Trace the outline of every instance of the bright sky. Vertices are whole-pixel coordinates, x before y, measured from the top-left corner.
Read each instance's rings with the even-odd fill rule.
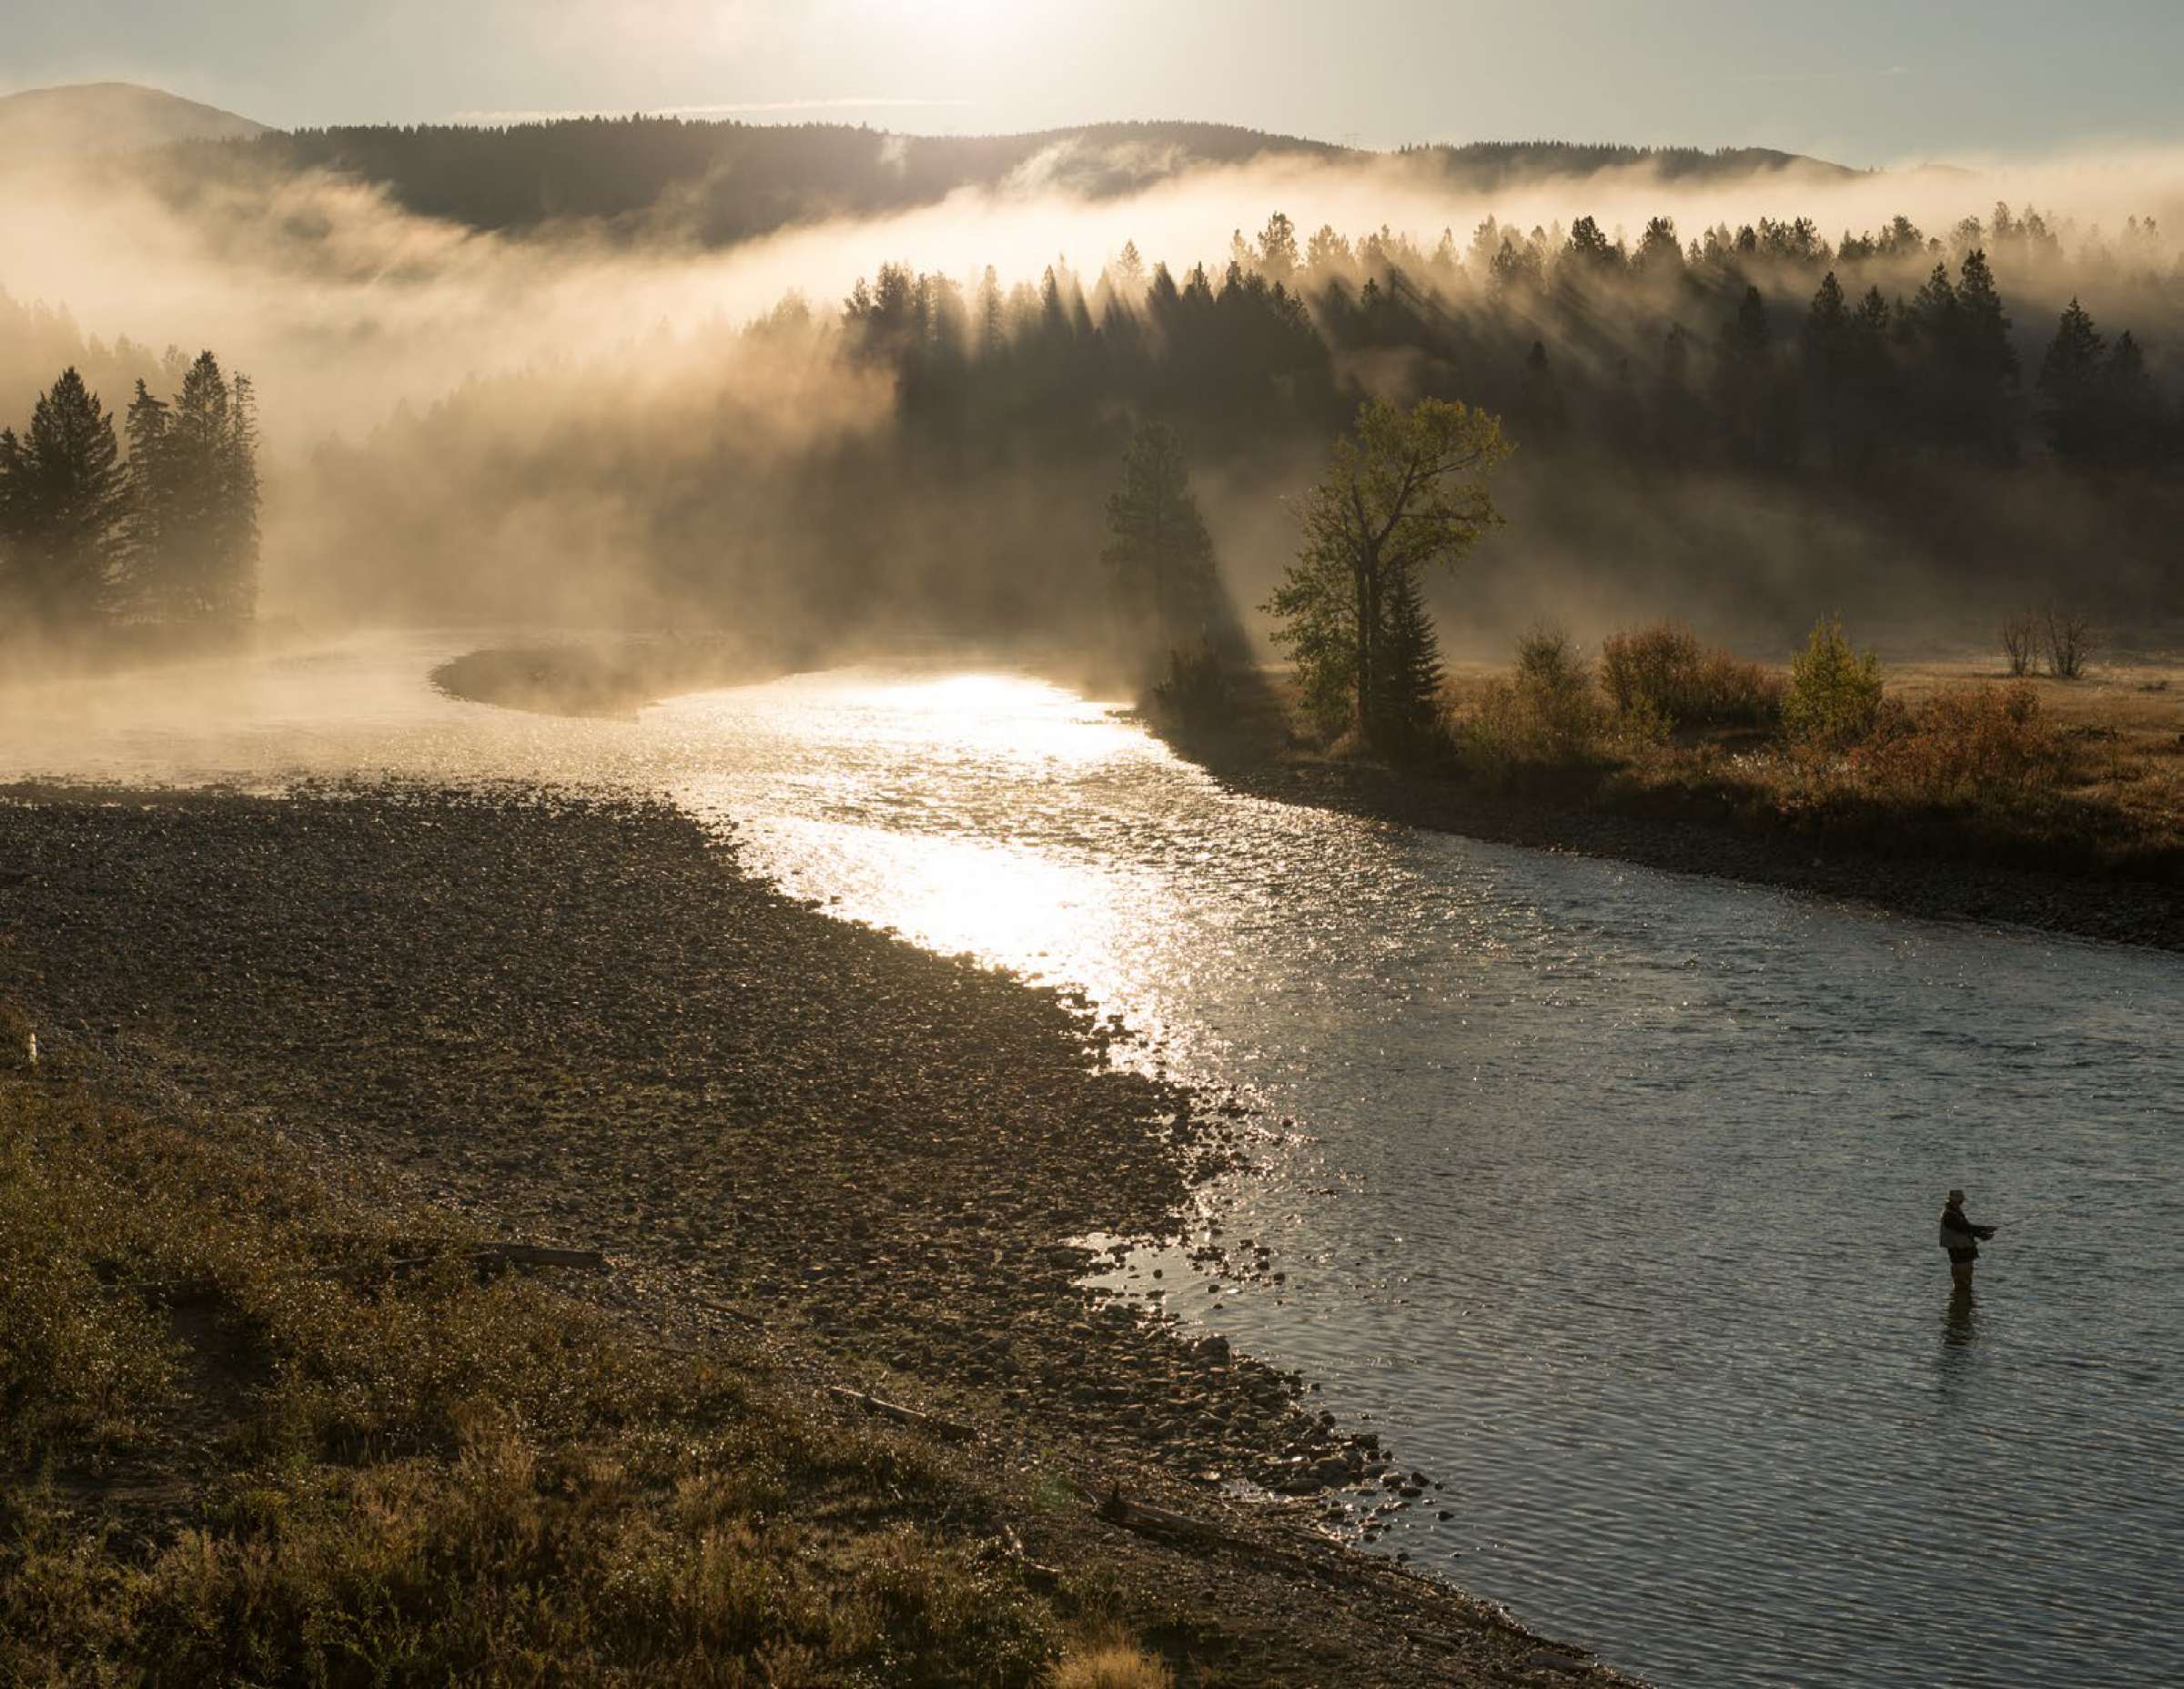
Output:
[[[818,117],[918,132],[1002,132],[1109,118],[1198,117],[1380,147],[1422,140],[1530,138],[1780,147],[1859,165],[2032,153],[2068,144],[2184,139],[2184,0],[21,0],[0,27],[0,91],[105,77],[146,82],[283,126],[335,122],[432,121],[497,114],[685,109],[774,122]]]

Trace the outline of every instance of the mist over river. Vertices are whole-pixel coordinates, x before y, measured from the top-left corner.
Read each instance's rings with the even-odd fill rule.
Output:
[[[843,915],[1082,992],[1140,1035],[1129,1058],[1248,1100],[1268,1136],[1256,1169],[1209,1192],[1192,1235],[1265,1268],[1245,1280],[1205,1279],[1179,1250],[1140,1249],[1110,1282],[1321,1381],[1320,1401],[1446,1485],[1397,1515],[1379,1542],[1617,1664],[1673,1684],[2137,1684],[2184,1681],[2176,1571],[2184,1560],[2184,1200],[2179,1197],[2184,957],[1884,915],[1762,890],[1421,833],[1230,794],[1113,709],[1025,676],[938,667],[845,671],[678,698],[622,723],[520,714],[443,697],[425,676],[474,641],[420,634],[0,694],[0,775],[277,787],[317,776],[512,781],[665,795],[733,838],[744,864]],[[1934,1222],[1951,1185],[2002,1231],[1981,1262],[1977,1302],[1953,1310]]]

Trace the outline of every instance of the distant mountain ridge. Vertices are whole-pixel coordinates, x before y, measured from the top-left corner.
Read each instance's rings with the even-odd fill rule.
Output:
[[[0,96],[0,156],[59,155],[128,152],[197,141],[248,139],[269,132],[267,126],[238,115],[157,89],[122,82],[105,82],[32,89]]]
[[[1682,181],[1757,172],[1834,177],[1854,174],[1835,164],[1768,149],[1651,148],[1538,142],[1419,147],[1384,154],[1231,126],[1190,122],[1113,122],[997,137],[914,136],[837,124],[773,125],[635,116],[552,119],[490,127],[461,125],[354,126],[266,133],[238,152],[222,148],[215,167],[243,162],[283,170],[329,169],[383,186],[406,209],[478,228],[515,232],[561,221],[604,222],[629,235],[666,234],[718,247],[832,217],[869,217],[933,205],[963,189],[996,190],[1015,183],[1102,198],[1137,191],[1190,170],[1273,160],[1354,164],[1413,179],[1421,172],[1454,191],[1491,191],[1520,182],[1617,168],[1650,168]]]
[[[1684,182],[1754,173],[1827,180],[1855,174],[1841,166],[1774,149],[1653,147],[1540,141],[1410,147],[1388,154],[1228,125],[1183,121],[1119,121],[1008,135],[920,137],[831,122],[777,125],[664,116],[550,118],[493,126],[470,125],[360,126],[280,131],[232,113],[134,84],[105,83],[41,89],[0,97],[0,159],[145,153],[144,170],[179,187],[206,176],[329,170],[379,186],[408,210],[478,229],[514,232],[569,222],[603,225],[625,238],[665,238],[718,248],[829,217],[866,217],[931,206],[963,189],[990,191],[1017,186],[1103,198],[1138,191],[1191,170],[1271,160],[1352,165],[1416,185],[1482,194],[1529,182],[1628,168]]]

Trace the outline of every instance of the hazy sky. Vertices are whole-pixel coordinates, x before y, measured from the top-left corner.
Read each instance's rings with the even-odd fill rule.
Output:
[[[1540,137],[1783,147],[1859,164],[2043,151],[2059,144],[2184,138],[2184,0],[173,0],[9,1],[0,33],[0,90],[106,77],[147,82],[283,126],[329,122],[426,121],[486,114],[691,109],[773,122],[815,117],[923,132],[998,132],[1114,117],[1213,119],[1378,147],[1410,141]]]

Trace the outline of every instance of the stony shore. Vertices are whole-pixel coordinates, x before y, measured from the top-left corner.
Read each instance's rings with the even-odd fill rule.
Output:
[[[1315,1404],[1308,1385],[1132,1310],[1100,1307],[1078,1285],[1095,1261],[1069,1238],[1171,1233],[1200,1180],[1250,1150],[1247,1128],[1216,1103],[1104,1064],[1101,1030],[1060,997],[823,915],[737,873],[733,853],[665,807],[361,785],[278,800],[177,794],[13,792],[0,800],[0,990],[35,1007],[48,1048],[152,1107],[197,1118],[237,1114],[279,1130],[345,1187],[457,1209],[519,1239],[602,1249],[614,1268],[596,1290],[642,1330],[759,1337],[813,1388],[845,1383],[978,1429],[980,1460],[1058,1459],[1087,1496],[1113,1490],[1214,1523],[1218,1543],[1163,1542],[1077,1506],[1025,1524],[1033,1554],[1112,1572],[1169,1652],[1206,1668],[1188,1682],[1401,1684],[1619,1680],[1456,1592],[1328,1540],[1330,1490],[1455,1509]],[[1287,1494],[1281,1502],[1239,1501],[1235,1480]]]

